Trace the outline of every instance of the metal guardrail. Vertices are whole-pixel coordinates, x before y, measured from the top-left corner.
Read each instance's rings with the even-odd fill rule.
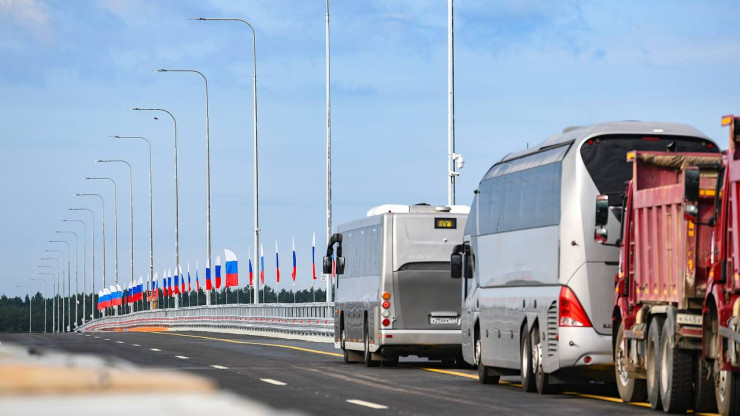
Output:
[[[103,317],[89,322],[77,329],[82,332],[99,331],[115,331],[160,328],[175,331],[239,332],[268,336],[279,336],[297,338],[317,337],[327,340],[333,340],[334,332],[333,303],[303,303],[299,304],[246,304],[199,306],[136,312],[124,315]]]

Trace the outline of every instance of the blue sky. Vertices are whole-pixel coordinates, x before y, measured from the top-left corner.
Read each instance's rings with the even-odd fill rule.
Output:
[[[177,116],[179,131],[180,204],[180,255],[183,266],[205,258],[205,141],[203,83],[192,74],[161,74],[153,71],[161,67],[198,69],[208,77],[210,89],[213,249],[216,254],[229,247],[239,256],[244,283],[248,247],[252,245],[252,148],[251,35],[237,23],[190,21],[195,17],[238,17],[252,22],[257,34],[262,242],[265,248],[267,282],[274,282],[274,244],[277,239],[282,253],[283,280],[289,273],[291,236],[296,236],[300,289],[309,286],[311,234],[316,231],[318,253],[324,248],[324,1],[288,1],[0,0],[0,171],[2,177],[0,293],[20,294],[29,277],[36,277],[38,261],[58,230],[71,228],[59,220],[88,217],[67,213],[69,207],[101,208],[93,201],[72,197],[77,192],[100,192],[107,198],[108,278],[113,276],[112,192],[109,185],[82,180],[87,176],[113,176],[119,183],[119,271],[122,281],[129,281],[128,181],[126,167],[94,164],[98,158],[126,158],[134,167],[135,277],[148,271],[147,153],[144,143],[111,140],[108,135],[144,135],[153,142],[155,269],[174,268],[174,211],[172,125],[167,119],[153,120],[152,114],[126,110],[131,107],[163,107]],[[457,147],[467,160],[458,182],[458,202],[467,204],[482,174],[502,155],[540,141],[568,126],[611,120],[633,119],[683,122],[699,128],[725,147],[727,134],[719,125],[720,115],[738,111],[739,92],[732,85],[740,59],[740,29],[725,3],[686,1],[456,1],[456,89]],[[446,202],[447,54],[446,1],[335,0],[332,4],[332,115],[335,225],[362,216],[370,207],[384,203]]]

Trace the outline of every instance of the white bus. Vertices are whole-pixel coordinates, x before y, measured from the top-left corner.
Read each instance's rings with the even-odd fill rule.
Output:
[[[464,206],[436,206],[421,205],[384,205],[371,209],[365,218],[342,225],[330,240],[324,260],[324,273],[332,273],[332,261],[336,258],[335,315],[335,346],[343,350],[345,362],[363,361],[366,366],[395,366],[400,356],[415,355],[461,363],[460,336],[460,306],[457,282],[450,278],[450,253],[454,245],[461,240],[469,208]],[[335,243],[337,252],[335,258],[333,250]]]
[[[691,152],[717,151],[708,137],[695,129],[681,124],[627,121],[568,128],[535,147],[507,155],[486,173],[476,191],[462,242],[452,254],[452,277],[462,277],[462,348],[465,361],[478,366],[479,380],[483,383],[497,383],[501,375],[521,374],[523,390],[545,393],[552,384],[585,377],[613,381],[612,318],[615,277],[618,264],[618,243],[605,246],[595,243],[593,238],[594,204],[597,194],[608,194],[613,218],[609,223],[609,236],[620,236],[622,194],[631,175],[631,165],[626,162],[626,153],[631,150],[671,150]]]

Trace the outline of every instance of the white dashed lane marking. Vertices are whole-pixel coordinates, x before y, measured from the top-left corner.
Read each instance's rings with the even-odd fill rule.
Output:
[[[130,344],[135,347],[140,347],[140,345],[138,344]]]
[[[262,381],[266,383],[271,384],[278,386],[284,386],[287,384],[285,383],[277,380],[271,379],[259,379]]]
[[[212,368],[219,369],[228,369],[228,367],[217,365],[211,365]]]
[[[177,358],[186,360],[190,358],[186,356],[182,356],[178,355],[174,357],[176,357]]]
[[[353,404],[370,408],[375,409],[388,409],[388,406],[383,405],[356,399],[349,399],[345,401],[352,404]]]
[[[123,344],[125,343],[122,341],[116,341],[116,343]]]
[[[156,351],[157,352],[161,351],[160,349],[154,348],[149,349],[152,351]]]

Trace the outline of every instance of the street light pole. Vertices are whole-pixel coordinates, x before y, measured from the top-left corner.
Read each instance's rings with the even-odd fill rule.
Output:
[[[46,304],[47,300],[46,298],[42,296],[43,297],[44,307],[44,333],[46,333],[47,319],[47,311]],[[48,281],[44,278],[32,278],[29,280],[34,281],[41,281],[47,284],[47,286],[43,289],[48,289]],[[46,274],[51,275],[50,273],[39,273],[42,274]]]
[[[53,327],[53,333],[58,333],[58,317],[57,310],[58,312],[59,284],[60,264],[58,259],[53,257],[44,257],[40,260],[55,260],[57,264],[57,268],[55,270],[53,266],[43,265],[39,265],[38,268],[47,267],[54,269],[56,277],[55,284],[56,292],[52,294],[54,295],[53,302],[53,315],[52,319]]]
[[[240,22],[247,25],[251,30],[253,37],[252,47],[253,51],[253,131],[254,175],[254,250],[254,258],[258,260],[259,236],[260,232],[259,223],[259,210],[258,171],[258,133],[257,100],[257,68],[256,45],[256,34],[252,25],[245,20],[234,18],[205,18],[201,17],[193,20],[206,21],[233,21]],[[259,279],[256,279],[255,293],[259,293]],[[260,263],[256,262],[257,277],[260,275]],[[255,304],[259,304],[258,296],[255,296]]]
[[[325,38],[326,79],[325,81],[326,87],[326,152],[327,156],[326,165],[327,175],[326,194],[327,198],[326,205],[326,214],[327,244],[330,239],[332,234],[332,187],[331,164],[331,128],[330,83],[330,38],[329,25],[330,21],[329,6],[329,0],[326,0]],[[326,276],[326,296],[325,301],[330,303],[332,296],[333,283],[331,274]]]
[[[102,204],[101,215],[102,242],[103,254],[103,288],[107,287],[106,286],[106,249],[105,226],[105,206],[103,197],[99,194],[93,193],[79,193],[77,194],[73,195],[77,197],[84,196],[95,196],[99,198]],[[92,288],[92,295],[93,301],[95,296],[95,280],[93,275]],[[95,314],[95,309],[93,306],[93,319]],[[91,214],[93,212],[90,210]],[[94,307],[94,302],[92,301]],[[94,214],[93,217],[94,220]]]
[[[85,322],[86,310],[85,306],[86,286],[86,268],[87,270],[86,256],[87,227],[85,222],[81,220],[71,220],[65,219],[61,221],[68,222],[75,222],[83,224],[83,285],[82,308],[82,319],[81,323],[84,324]],[[77,281],[76,283],[76,292],[75,296],[77,296],[77,292],[79,291],[77,287]]]
[[[32,322],[32,312],[31,314],[32,306],[31,288],[30,286],[22,285],[16,285],[16,287],[28,288],[29,294],[28,293],[29,301],[29,334],[33,333],[32,332],[32,326],[31,328]]]
[[[211,184],[210,173],[210,151],[209,104],[208,83],[207,79],[203,73],[199,71],[190,69],[159,69],[158,72],[187,72],[199,74],[203,78],[205,85],[205,107],[206,111],[205,115],[206,127],[206,165],[207,169],[206,174],[206,191],[207,219],[206,223],[207,239],[207,264],[210,265],[211,261],[211,206],[211,193],[210,188]],[[210,290],[207,294],[207,304],[210,305]]]
[[[51,268],[55,273],[41,272],[38,273],[42,274],[46,274],[52,276],[51,294],[52,302],[52,333],[57,332],[55,331],[56,319],[56,315],[55,311],[56,307],[56,296],[54,292],[55,283],[55,279],[58,280],[57,270],[53,266],[43,265],[38,265],[37,268]],[[52,259],[57,260],[52,258],[41,258],[46,260]]]
[[[175,257],[176,269],[179,265],[179,198],[178,175],[178,153],[177,142],[178,144],[177,135],[177,121],[173,114],[167,110],[159,108],[140,108],[131,108],[131,110],[138,111],[158,111],[166,113],[172,118],[174,125],[174,171],[175,193]]]
[[[109,180],[113,184],[114,194],[114,250],[114,254],[115,263],[114,261],[115,271],[115,284],[117,285],[119,281],[118,278],[118,242],[117,223],[118,225],[117,216],[117,186],[116,182],[112,178],[102,177],[88,177],[84,179],[91,180]]]
[[[78,259],[79,255],[78,242],[78,236],[76,232],[72,231],[56,231],[56,233],[61,234],[73,234],[75,238],[75,292],[74,296],[75,300],[75,321],[74,326],[70,325],[70,333],[74,327],[77,327],[78,319],[78,301],[77,296],[79,292],[78,287],[78,276],[79,272]],[[69,306],[71,303],[71,293],[70,295],[70,300],[68,304]],[[71,310],[68,312],[70,313],[69,320],[71,320]]]
[[[85,208],[69,208],[68,211],[86,211],[90,213],[92,217],[92,224],[91,228],[92,232],[92,266],[91,270],[92,274],[91,311],[91,319],[94,319],[94,302],[95,284],[94,286],[95,276],[95,225],[94,227],[95,219],[94,213],[91,209]],[[83,298],[83,324],[85,323],[86,315],[86,309],[84,303],[84,295]],[[86,277],[83,277],[83,292],[87,293],[86,281]],[[79,222],[82,222],[86,230],[86,223],[82,221]]]
[[[71,266],[70,253],[70,247],[68,242],[63,240],[50,240],[49,243],[62,243],[66,244],[67,248],[67,298],[69,298],[70,286],[70,270]],[[63,296],[62,301],[62,332],[65,332],[64,329],[65,318],[64,313],[64,305],[65,299]],[[69,304],[69,299],[66,299],[68,308],[67,315],[67,319],[70,320],[69,316],[71,311],[71,308]],[[62,284],[62,292],[64,288],[63,281]]]
[[[146,142],[148,146],[149,168],[149,200],[150,234],[150,278],[153,282],[154,276],[153,247],[153,219],[152,176],[152,157],[151,144],[149,140],[144,137],[140,136],[111,136],[118,139],[141,139]]]
[[[116,159],[114,160],[97,160],[96,163],[123,163],[127,165],[129,169],[130,191],[130,249],[131,247],[130,256],[130,270],[131,268],[130,277],[131,277],[130,281],[134,283],[134,229],[133,206],[133,189],[132,172],[132,168],[130,164],[124,160]]]

